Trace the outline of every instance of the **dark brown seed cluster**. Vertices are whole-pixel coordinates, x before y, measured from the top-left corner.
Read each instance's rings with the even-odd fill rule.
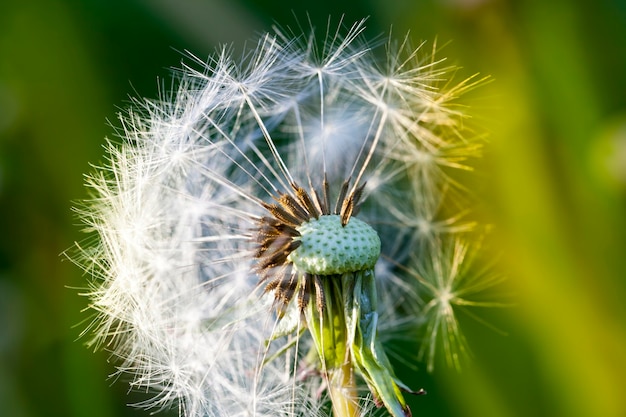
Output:
[[[310,194],[303,188],[294,183],[291,184],[292,193],[283,193],[274,198],[276,203],[263,203],[268,215],[259,219],[254,242],[258,245],[255,255],[257,262],[254,270],[260,276],[259,285],[265,284],[265,292],[274,291],[275,305],[279,314],[283,315],[287,306],[297,293],[298,307],[302,312],[314,296],[317,308],[321,313],[326,305],[322,282],[324,276],[296,270],[288,256],[301,245],[298,227],[304,223],[321,216],[334,214],[340,216],[342,226],[346,225],[352,216],[358,212],[359,204],[365,184],[355,188],[349,193],[350,180],[345,180],[332,210],[330,206],[328,181],[324,178],[321,194],[313,188]]]

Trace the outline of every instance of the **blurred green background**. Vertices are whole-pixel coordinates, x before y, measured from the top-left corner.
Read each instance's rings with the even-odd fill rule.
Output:
[[[82,176],[103,159],[104,137],[114,132],[105,120],[114,120],[119,107],[125,107],[129,95],[156,97],[157,78],[168,79],[169,68],[178,66],[184,49],[205,58],[221,41],[239,46],[275,21],[283,25],[295,23],[292,12],[303,21],[308,10],[312,22],[323,26],[330,15],[352,21],[369,15],[368,34],[375,36],[392,29],[398,37],[410,29],[413,40],[451,41],[440,54],[463,66],[462,75],[491,74],[495,80],[471,94],[477,121],[492,134],[477,184],[485,215],[497,226],[494,241],[504,255],[502,268],[510,277],[507,284],[516,301],[512,309],[485,311],[485,319],[507,333],[506,337],[470,319],[463,323],[475,357],[461,373],[439,367],[431,376],[420,370],[404,376],[411,385],[427,387],[429,396],[410,399],[415,416],[519,416],[608,417],[626,416],[626,77],[626,4],[623,0],[571,1],[457,0],[320,0],[313,2],[275,0],[1,0],[0,13],[0,417],[51,416],[78,417],[145,416],[150,414],[125,406],[142,395],[126,393],[126,385],[106,378],[114,369],[105,352],[91,353],[78,338],[88,316],[80,311],[87,305],[74,289],[85,285],[80,271],[59,255],[81,237],[71,202],[86,197]]]

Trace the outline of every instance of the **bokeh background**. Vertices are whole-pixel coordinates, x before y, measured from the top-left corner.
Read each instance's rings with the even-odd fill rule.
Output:
[[[78,417],[145,416],[149,413],[125,406],[142,395],[126,393],[126,384],[106,378],[115,370],[104,352],[91,353],[78,338],[84,326],[86,300],[78,296],[86,277],[60,254],[83,236],[71,210],[72,202],[86,197],[82,175],[90,170],[90,163],[102,163],[104,138],[114,133],[107,120],[114,121],[119,107],[125,107],[129,95],[157,96],[157,79],[168,79],[170,67],[179,66],[183,50],[204,58],[220,43],[232,43],[237,47],[274,23],[292,25],[297,17],[323,27],[329,15],[352,21],[368,16],[368,35],[375,36],[390,30],[399,36],[410,30],[413,41],[437,39],[450,63],[462,65],[461,75],[492,74],[493,81],[472,93],[475,120],[491,134],[477,182],[485,216],[497,226],[493,239],[501,255],[501,268],[508,274],[507,290],[516,300],[511,308],[480,312],[483,317],[507,336],[473,320],[463,320],[474,357],[461,372],[438,367],[431,376],[421,368],[401,373],[410,385],[427,387],[429,396],[410,399],[415,416],[549,417],[626,417],[626,2],[622,0],[571,1],[489,0],[321,0],[306,2],[279,0],[1,0],[0,5],[0,417]]]

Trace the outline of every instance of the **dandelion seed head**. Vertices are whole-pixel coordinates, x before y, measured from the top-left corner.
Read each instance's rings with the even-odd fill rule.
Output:
[[[363,347],[375,358],[385,357],[379,341],[407,326],[423,326],[427,338],[421,355],[430,363],[440,345],[455,365],[466,346],[455,316],[457,307],[473,305],[471,295],[485,287],[482,281],[469,279],[465,269],[471,249],[457,237],[474,228],[463,211],[448,214],[448,190],[466,191],[452,180],[447,170],[469,171],[467,160],[479,156],[479,145],[464,137],[464,114],[451,104],[476,82],[449,83],[452,70],[421,45],[413,49],[406,38],[398,44],[365,41],[363,20],[347,28],[342,23],[301,36],[280,28],[263,36],[238,59],[226,46],[204,61],[192,56],[157,100],[135,99],[129,112],[120,115],[119,141],[107,147],[108,162],[87,179],[93,198],[77,210],[95,239],[79,245],[72,259],[92,277],[87,292],[95,319],[86,331],[94,347],[110,350],[121,375],[130,375],[131,387],[155,394],[140,405],[156,411],[176,406],[185,417],[301,416],[322,415],[327,398],[318,392],[331,383],[332,357],[313,361],[307,352],[325,344],[315,339],[311,316],[329,311],[327,299],[344,300],[364,313],[351,320],[362,322],[362,339],[382,336]],[[379,384],[390,384],[382,402],[395,417],[409,413],[387,362],[374,369],[358,368],[372,394],[357,390],[362,416],[369,412]],[[339,297],[331,293],[341,285],[357,285],[364,290]],[[356,324],[347,334],[345,344],[356,343]],[[350,395],[353,390],[340,387],[335,391]]]

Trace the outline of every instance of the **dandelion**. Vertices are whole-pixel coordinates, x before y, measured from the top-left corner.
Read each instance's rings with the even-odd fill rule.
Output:
[[[121,143],[108,146],[108,162],[87,179],[94,196],[79,211],[94,240],[79,244],[72,259],[93,277],[86,293],[96,317],[86,331],[94,348],[108,349],[118,362],[119,375],[130,376],[132,386],[155,394],[142,405],[156,410],[177,406],[183,416],[311,416],[331,413],[340,417],[367,415],[374,403],[396,417],[411,415],[404,395],[421,393],[398,380],[382,343],[401,323],[427,328],[426,355],[431,359],[442,334],[448,357],[456,346],[463,348],[452,308],[463,303],[464,283],[456,279],[470,244],[450,244],[477,226],[447,201],[467,193],[449,172],[469,169],[465,162],[479,154],[479,142],[466,130],[465,115],[454,104],[458,96],[482,81],[470,79],[450,88],[453,70],[420,47],[412,49],[407,41],[370,44],[362,38],[363,21],[350,27],[326,28],[325,37],[297,36],[280,28],[262,38],[237,61],[225,47],[205,62],[196,58],[177,73],[177,87],[157,100],[135,100],[131,110],[121,117]],[[396,308],[406,302],[419,308]]]

